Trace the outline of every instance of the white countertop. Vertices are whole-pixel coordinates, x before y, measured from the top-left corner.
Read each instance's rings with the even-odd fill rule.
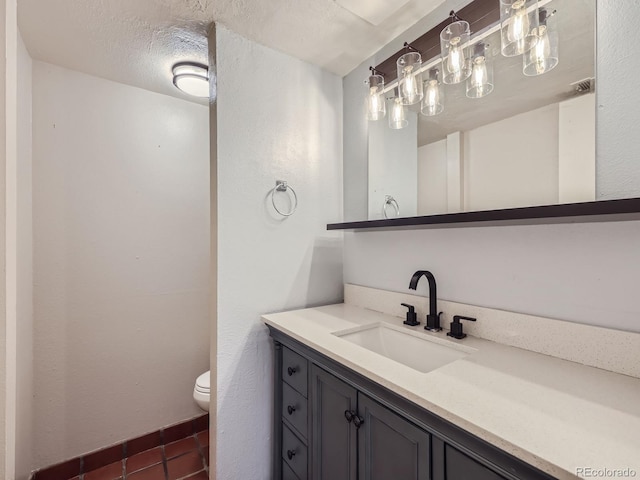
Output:
[[[640,479],[640,379],[630,377],[473,337],[458,341],[449,338],[443,333],[429,333],[420,327],[404,327],[400,318],[345,304],[340,304],[262,316],[265,323],[417,404],[522,460],[560,479],[591,478],[621,478],[610,471],[609,475],[579,474],[579,469],[632,469]],[[442,340],[478,349],[464,358],[427,373],[422,373],[338,337],[331,333],[362,325],[374,324],[383,322],[403,327],[426,336],[435,336]]]

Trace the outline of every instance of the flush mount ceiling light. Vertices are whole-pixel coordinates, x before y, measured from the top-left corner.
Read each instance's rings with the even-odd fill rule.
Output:
[[[178,89],[187,94],[201,98],[205,98],[209,97],[209,83],[208,68],[201,64],[190,62],[183,62],[174,65],[172,71],[174,76],[173,83]]]

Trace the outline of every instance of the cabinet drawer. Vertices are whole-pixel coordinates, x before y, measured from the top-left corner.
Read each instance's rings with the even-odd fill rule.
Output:
[[[303,357],[284,346],[283,351],[282,378],[287,383],[306,398],[307,396],[307,387],[308,361]]]
[[[300,394],[292,388],[287,383],[282,383],[282,417],[288,421],[305,439],[307,436],[307,400]]]
[[[283,426],[282,457],[285,463],[283,465],[283,479],[289,478],[297,478],[300,480],[307,480],[307,449],[300,439],[298,439],[284,424]],[[287,477],[287,464],[295,474],[295,477],[293,476]]]

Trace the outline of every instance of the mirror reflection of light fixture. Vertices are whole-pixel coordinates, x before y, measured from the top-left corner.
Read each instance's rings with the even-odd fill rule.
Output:
[[[405,108],[400,97],[396,96],[390,99],[389,126],[390,128],[395,130],[405,128],[408,124]]]
[[[539,9],[539,26],[533,30],[533,34],[538,38],[535,44],[523,57],[523,73],[528,76],[534,76],[543,74],[552,70],[558,63],[558,36],[557,32],[549,27],[548,20],[556,12],[549,14],[546,9]]]
[[[439,69],[435,68],[429,70],[429,78],[424,83],[424,89],[425,91],[423,100],[421,106],[421,113],[426,116],[434,116],[443,112],[444,108],[444,93],[442,85],[439,81]]]
[[[366,83],[368,87],[368,93],[366,98],[367,116],[368,120],[376,121],[385,117],[386,113],[386,104],[384,94],[384,77],[376,72],[374,67],[369,67],[373,74],[371,75]]]
[[[173,83],[178,89],[185,93],[196,97],[205,98],[209,98],[209,81],[208,68],[201,64],[190,62],[183,62],[174,65],[172,69],[173,75]]]
[[[412,105],[421,101],[423,97],[423,87],[420,70],[422,63],[422,59],[420,53],[414,49],[411,45],[405,42],[404,47],[410,50],[397,59],[397,69],[399,97],[403,105]]]
[[[467,47],[470,37],[470,30],[469,23],[460,19],[452,10],[450,14],[452,23],[443,29],[440,35],[440,41],[443,73],[442,79],[445,84],[459,84],[468,78],[471,72],[469,67]]]
[[[519,55],[529,51],[536,44],[537,36],[533,33],[538,27],[539,23],[538,14],[538,0],[500,0],[500,15],[502,55],[509,57]]]
[[[481,98],[491,93],[494,89],[493,80],[493,68],[488,49],[488,45],[482,42],[480,42],[474,45],[474,51],[472,59],[472,73],[467,81],[466,90],[466,96],[470,98]]]

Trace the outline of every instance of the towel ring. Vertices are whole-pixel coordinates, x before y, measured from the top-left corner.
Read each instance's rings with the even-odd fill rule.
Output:
[[[296,211],[298,204],[298,199],[295,190],[285,181],[277,180],[276,185],[271,191],[271,198],[272,204],[277,213],[285,217],[291,216]],[[276,192],[286,192],[288,189],[293,195],[294,202],[292,207],[289,212],[284,212],[279,209],[276,205],[274,196]]]
[[[389,195],[385,195],[385,199],[383,204],[382,211],[384,218],[387,219],[389,218],[387,214],[387,206],[390,205],[394,207],[395,213],[395,217],[401,216],[400,215],[400,211],[398,202],[391,196]]]

